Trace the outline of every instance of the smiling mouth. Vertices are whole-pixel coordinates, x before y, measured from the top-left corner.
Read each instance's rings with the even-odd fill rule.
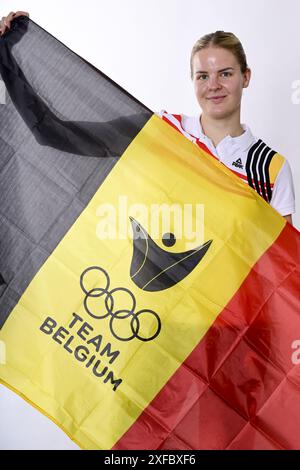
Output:
[[[206,98],[211,101],[217,102],[221,101],[227,97],[225,96],[218,96],[216,97]]]

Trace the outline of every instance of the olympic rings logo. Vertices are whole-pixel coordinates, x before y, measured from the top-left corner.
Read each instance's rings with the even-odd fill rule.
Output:
[[[130,341],[136,338],[144,342],[154,340],[159,334],[161,330],[161,320],[157,313],[149,309],[145,309],[135,312],[136,306],[136,301],[135,297],[131,291],[122,287],[110,289],[110,279],[106,271],[100,267],[94,266],[88,268],[81,274],[80,281],[81,288],[85,295],[84,302],[84,307],[87,313],[92,317],[96,319],[104,319],[109,317],[109,325],[111,333],[117,340],[124,341]],[[156,323],[155,333],[147,337],[140,335],[141,323],[145,315],[151,315]],[[121,292],[129,296],[130,308],[118,309],[115,304],[114,296]],[[93,271],[99,278],[104,276],[104,287],[94,287],[91,289],[88,288],[87,276]],[[129,323],[131,331],[130,335],[121,335],[117,331],[117,323],[126,319],[130,319]],[[105,314],[94,299],[104,298]]]

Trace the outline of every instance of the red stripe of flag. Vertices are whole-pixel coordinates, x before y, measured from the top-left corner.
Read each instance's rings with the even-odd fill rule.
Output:
[[[300,366],[293,365],[291,358],[293,351],[291,346],[295,339],[300,339],[300,300],[299,296],[300,274],[300,241],[299,232],[287,223],[279,237],[257,262],[239,289],[196,348],[131,427],[115,445],[114,449],[293,449],[300,448],[299,424],[300,420]]]

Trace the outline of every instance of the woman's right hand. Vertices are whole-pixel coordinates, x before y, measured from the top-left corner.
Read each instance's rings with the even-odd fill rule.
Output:
[[[0,36],[2,36],[9,28],[10,30],[11,23],[13,20],[19,16],[24,16],[24,15],[29,17],[29,13],[21,11],[16,11],[18,12],[12,12],[8,15],[6,17],[2,17],[2,19],[0,23]]]

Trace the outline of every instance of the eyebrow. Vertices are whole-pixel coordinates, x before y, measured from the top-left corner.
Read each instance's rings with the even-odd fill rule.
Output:
[[[234,70],[234,68],[232,67],[228,67],[220,70],[218,70],[218,74],[219,73],[230,70]],[[206,71],[196,71],[195,74],[200,73],[209,73]]]

